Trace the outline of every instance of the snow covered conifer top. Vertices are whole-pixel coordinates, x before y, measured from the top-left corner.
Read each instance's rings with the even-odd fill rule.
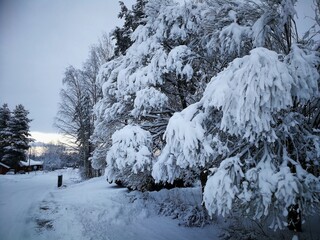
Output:
[[[271,126],[277,121],[273,118],[273,114],[292,105],[293,102],[291,92],[294,85],[294,81],[288,69],[287,65],[279,60],[278,54],[265,48],[260,47],[250,51],[250,55],[236,59],[224,70],[211,80],[206,89],[202,100],[204,108],[213,107],[221,109],[223,113],[221,124],[221,129],[230,133],[241,136],[251,141],[255,140],[262,137],[271,142],[275,140],[276,136]]]

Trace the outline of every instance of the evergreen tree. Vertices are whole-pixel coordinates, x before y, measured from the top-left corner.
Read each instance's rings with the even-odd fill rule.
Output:
[[[8,128],[9,122],[11,118],[11,113],[9,108],[7,104],[3,104],[3,105],[0,109],[0,161],[2,161],[3,155],[4,157],[6,146],[7,148],[10,144],[9,139],[10,141],[10,133]]]
[[[132,10],[129,10],[122,1],[118,2],[120,3],[121,11],[118,16],[119,18],[124,19],[124,23],[122,27],[116,27],[116,28],[112,33],[113,39],[116,39],[115,56],[125,55],[126,51],[132,44],[131,36],[132,34],[140,24],[143,24],[144,20],[144,8],[146,4],[149,1],[145,0],[137,0],[136,4],[132,6]]]
[[[283,227],[292,209],[304,210],[305,215],[319,208],[319,158],[320,154],[319,119],[319,57],[316,43],[299,39],[294,20],[296,0],[285,0],[239,1],[235,0],[197,1],[187,1],[183,4],[172,0],[149,0],[144,7],[143,21],[135,28],[123,28],[132,42],[123,41],[123,49],[118,56],[104,65],[100,72],[99,82],[104,96],[95,106],[96,117],[94,137],[99,137],[104,142],[97,155],[105,154],[107,161],[106,173],[109,180],[126,179],[131,187],[140,175],[132,175],[135,161],[127,153],[120,151],[128,133],[126,126],[138,126],[152,135],[152,153],[160,153],[151,171],[156,182],[172,182],[176,179],[195,181],[201,171],[211,169],[207,185],[204,189],[204,204],[210,214],[229,214],[235,207],[244,206],[247,215],[257,220],[272,219],[271,227],[275,229]],[[121,15],[127,18],[126,23],[130,23],[131,11],[123,7]],[[129,145],[145,145],[133,136]],[[155,155],[143,155],[144,163],[151,161]],[[123,158],[118,163],[118,152]]]
[[[100,84],[103,88],[103,98],[97,103],[95,109],[96,119],[93,140],[104,141],[93,155],[97,159],[105,160],[107,152],[112,144],[110,140],[113,133],[128,124],[134,123],[140,125],[142,129],[149,131],[153,139],[153,152],[161,150],[164,142],[162,136],[170,118],[174,112],[179,111],[191,104],[199,98],[209,77],[212,73],[211,68],[211,60],[206,56],[201,56],[197,53],[205,52],[197,39],[200,35],[201,23],[206,17],[203,13],[207,12],[207,5],[194,5],[190,2],[186,7],[172,1],[148,1],[144,8],[143,20],[131,35],[133,42],[124,55],[115,58],[104,65],[101,69],[99,77]],[[111,166],[117,168],[117,165]]]
[[[274,229],[281,228],[287,224],[296,231],[302,230],[300,224],[291,224],[291,222],[300,223],[302,217],[319,210],[319,191],[320,187],[319,174],[320,138],[317,123],[319,105],[314,107],[319,101],[319,54],[311,44],[305,44],[296,37],[293,18],[295,13],[294,6],[295,1],[285,0],[281,1],[265,1],[256,5],[257,9],[254,14],[248,14],[248,6],[231,1],[215,1],[228,4],[219,6],[220,11],[212,12],[217,17],[210,25],[214,27],[211,37],[215,40],[207,42],[218,49],[218,58],[227,63],[227,67],[212,78],[200,100],[181,111],[174,114],[169,121],[165,134],[166,144],[153,168],[153,177],[158,181],[172,181],[180,176],[183,171],[201,167],[212,170],[204,191],[204,203],[210,215],[217,214],[225,215],[237,208],[243,210],[244,215],[260,221],[270,220],[270,227]],[[229,22],[219,16],[224,12],[234,21]],[[291,218],[295,210],[296,219]],[[219,32],[216,39],[215,32]]]
[[[29,111],[26,110],[22,104],[18,104],[12,113],[12,117],[8,123],[7,132],[9,140],[10,145],[6,146],[4,152],[3,161],[8,165],[14,168],[18,167],[20,161],[25,161],[27,157],[27,152],[29,148],[29,144],[32,140],[30,137],[29,128],[29,124],[32,120],[28,118]]]

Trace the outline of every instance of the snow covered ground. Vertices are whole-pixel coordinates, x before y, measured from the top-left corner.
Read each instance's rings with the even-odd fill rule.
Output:
[[[0,240],[7,240],[33,240],[52,239],[57,240],[61,239],[78,240],[92,239],[97,240],[123,240],[127,239],[156,240],[221,239],[222,235],[227,236],[224,231],[229,225],[230,221],[226,222],[222,219],[214,220],[214,224],[198,228],[181,226],[181,223],[188,221],[188,214],[181,216],[181,210],[192,213],[192,207],[201,207],[199,188],[163,190],[159,192],[142,193],[136,192],[129,192],[124,188],[120,188],[112,184],[108,184],[103,177],[81,182],[76,171],[68,169],[58,171],[46,173],[40,172],[22,175],[0,175]],[[320,232],[306,228],[305,234],[299,235],[300,239],[319,239]],[[57,177],[62,173],[64,187],[57,189]],[[283,239],[292,239],[292,233],[280,234]],[[312,221],[316,227],[319,218],[313,218]]]
[[[51,173],[37,172],[33,172],[33,173],[21,175],[0,175],[0,191],[1,195],[0,200],[0,239],[6,240],[17,239],[34,239],[34,214],[39,211],[39,203],[45,199],[50,193],[56,191],[57,177],[58,172]],[[65,170],[67,174],[66,182],[71,183],[73,179],[76,179],[78,175],[74,172]]]
[[[43,173],[20,175],[0,176],[0,189],[1,193],[0,204],[0,239],[4,240],[37,239],[68,239],[72,240],[91,239],[121,240],[128,239],[160,239],[172,240],[185,239],[217,239],[220,232],[218,228],[212,225],[201,228],[190,228],[179,226],[178,221],[167,217],[157,215],[153,206],[146,206],[145,202],[137,199],[134,194],[130,193],[124,188],[119,188],[112,184],[108,184],[103,178],[96,178],[88,181],[77,183],[79,179],[74,171],[65,170],[58,172]],[[65,187],[57,189],[57,174],[63,174]]]

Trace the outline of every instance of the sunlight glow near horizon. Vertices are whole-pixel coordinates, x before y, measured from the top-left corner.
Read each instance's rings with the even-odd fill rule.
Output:
[[[57,144],[59,142],[64,143],[68,142],[68,138],[67,140],[62,134],[56,133],[51,133],[37,132],[31,131],[30,133],[32,138],[35,139],[36,142],[49,143],[53,143]]]

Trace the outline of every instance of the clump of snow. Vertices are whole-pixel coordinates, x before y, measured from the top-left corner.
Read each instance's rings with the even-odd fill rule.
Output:
[[[141,90],[136,93],[136,97],[134,101],[134,108],[131,113],[132,115],[136,117],[140,115],[144,116],[152,111],[162,110],[167,103],[168,102],[168,98],[167,96],[156,89],[152,87],[148,88],[146,88]]]
[[[204,113],[199,108],[199,104],[193,104],[181,112],[176,112],[170,119],[164,136],[166,140],[166,144],[153,168],[152,175],[157,182],[164,181],[172,182],[181,175],[180,169],[185,169],[200,166],[205,166],[206,162],[210,160],[213,155],[215,155],[215,149],[213,149],[211,145],[220,141],[210,135],[205,135],[205,130],[201,124]]]
[[[172,49],[169,53],[167,59],[167,69],[170,71],[175,71],[177,76],[183,76],[185,75],[187,80],[191,80],[191,79],[193,75],[193,70],[190,64],[185,64],[186,59],[190,59],[191,58],[193,54],[191,50],[191,49],[184,45],[180,45]]]
[[[208,178],[205,188],[203,197],[206,208],[211,216],[215,214],[216,212],[220,215],[224,216],[227,214],[229,214],[232,209],[232,203],[240,191],[235,183],[241,182],[240,181],[244,176],[241,167],[242,165],[240,161],[239,157],[226,158],[228,159],[223,160],[220,166],[212,176]]]
[[[320,58],[314,54],[316,53],[309,53],[305,50],[301,49],[298,45],[293,45],[291,50],[288,56],[286,57],[286,61],[289,66],[289,71],[293,78],[294,82],[292,89],[292,95],[298,98],[300,102],[304,103],[319,94],[318,83],[319,78],[319,74],[316,67],[319,62]]]
[[[228,13],[229,18],[235,22],[237,21],[237,14],[234,10],[230,10]]]
[[[251,33],[250,34],[252,38],[254,47],[261,47],[265,46],[265,43],[268,35],[271,30],[269,25],[267,23],[273,18],[267,13],[263,14],[262,14],[258,20],[254,23],[251,29]]]
[[[250,32],[250,28],[249,27],[241,26],[236,22],[232,22],[229,26],[224,27],[221,31],[219,35],[219,39],[221,44],[220,46],[220,50],[222,54],[227,53],[229,54],[233,53],[237,53],[239,56],[244,44],[244,39],[248,36]]]

